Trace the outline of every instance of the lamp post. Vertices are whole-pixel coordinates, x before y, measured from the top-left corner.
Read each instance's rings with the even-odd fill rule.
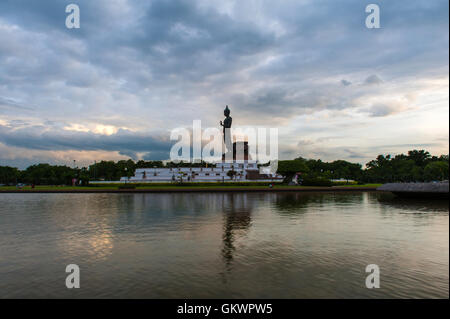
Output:
[[[128,170],[126,166],[125,168],[126,178],[125,183],[126,185],[128,178],[128,171],[127,173]]]

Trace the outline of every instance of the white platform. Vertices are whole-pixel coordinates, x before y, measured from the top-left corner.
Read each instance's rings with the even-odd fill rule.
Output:
[[[129,178],[125,177],[121,178],[120,182],[132,182],[136,183],[155,182],[171,182],[175,181],[192,182],[235,182],[258,181],[278,181],[282,179],[281,175],[267,173],[265,172],[264,178],[256,178],[249,179],[249,175],[258,175],[259,170],[257,166],[257,162],[249,160],[250,161],[236,161],[232,163],[220,162],[216,164],[216,167],[200,168],[178,167],[180,168],[140,168],[135,170],[135,175]],[[236,173],[233,178],[227,175],[230,170],[234,170]]]

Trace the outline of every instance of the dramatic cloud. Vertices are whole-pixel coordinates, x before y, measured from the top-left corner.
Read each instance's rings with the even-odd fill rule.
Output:
[[[109,151],[120,151],[122,154],[130,156],[139,152],[151,153],[156,152],[169,152],[171,143],[168,139],[153,137],[153,136],[140,133],[136,133],[121,129],[116,133],[110,135],[88,132],[64,130],[56,129],[48,130],[46,126],[27,126],[23,128],[14,129],[0,125],[0,142],[8,146],[12,146],[35,150],[41,150],[45,151],[54,150],[60,151],[69,150],[79,150],[96,151],[100,150]]]
[[[398,145],[409,145],[443,139],[438,145],[432,145],[430,151],[448,153],[448,1],[397,0],[381,2],[381,29],[366,29],[365,3],[360,1],[290,0],[277,3],[264,1],[172,0],[95,0],[60,1],[2,0],[0,7],[0,165],[15,160],[23,166],[41,160],[64,161],[70,155],[92,161],[99,157],[159,159],[168,157],[170,128],[190,127],[194,119],[202,119],[202,125],[217,127],[225,104],[230,104],[234,126],[261,125],[280,128],[280,152],[283,157],[320,156],[324,159],[342,158],[362,162],[379,152],[395,138]],[[73,2],[79,4],[81,11],[81,29],[65,28],[65,6]],[[301,146],[299,140],[315,142]],[[331,136],[335,140],[320,140]],[[375,148],[366,148],[372,142]],[[29,151],[32,157],[23,156]]]

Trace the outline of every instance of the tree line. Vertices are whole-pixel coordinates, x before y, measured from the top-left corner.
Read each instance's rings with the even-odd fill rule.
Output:
[[[300,157],[293,160],[278,161],[278,173],[284,176],[286,182],[290,181],[295,174],[299,173],[305,185],[328,185],[332,179],[354,180],[363,183],[410,182],[417,182],[447,180],[449,172],[449,155],[433,156],[425,150],[411,150],[406,154],[392,155],[380,155],[375,159],[368,162],[364,168],[359,164],[341,160],[330,162],[325,162],[319,159],[307,159]],[[121,160],[116,162],[112,161],[104,161],[96,162],[88,167],[76,168],[62,165],[39,164],[30,166],[24,170],[6,166],[0,166],[0,184],[14,185],[18,183],[41,185],[71,185],[74,178],[85,185],[94,180],[118,180],[124,176],[133,176],[136,168],[187,167],[198,167],[215,166],[204,162],[196,163],[170,162],[165,164],[161,161],[145,161]]]
[[[180,162],[176,163],[170,162],[165,164],[161,161],[145,161],[141,160],[136,162],[132,160],[121,160],[116,162],[112,161],[103,161],[97,162],[87,167],[77,168],[61,165],[39,164],[30,166],[24,170],[19,170],[18,168],[6,166],[0,166],[0,184],[9,185],[15,185],[18,183],[41,185],[71,185],[73,179],[77,179],[77,184],[86,185],[91,181],[105,180],[110,181],[118,180],[122,177],[127,176],[133,176],[136,169],[141,168],[183,167],[205,167],[211,165],[205,162],[195,163],[186,163]]]
[[[405,154],[401,154],[393,156],[389,155],[378,155],[377,158],[367,163],[363,170],[362,165],[342,160],[330,162],[324,162],[320,160],[299,158],[288,161],[280,161],[278,171],[281,175],[285,176],[285,181],[291,180],[295,174],[300,173],[303,180],[314,184],[314,180],[323,180],[339,179],[352,180],[362,183],[412,182],[420,182],[448,180],[449,174],[449,155],[433,156],[427,151],[423,150],[412,150]]]

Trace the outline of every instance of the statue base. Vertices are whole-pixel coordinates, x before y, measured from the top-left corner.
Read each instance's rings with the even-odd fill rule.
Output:
[[[250,158],[248,150],[249,150],[248,146],[248,142],[234,142],[233,145],[232,153],[229,151],[225,152],[227,153],[222,154],[222,161],[228,160],[239,161],[247,161],[252,159]]]

